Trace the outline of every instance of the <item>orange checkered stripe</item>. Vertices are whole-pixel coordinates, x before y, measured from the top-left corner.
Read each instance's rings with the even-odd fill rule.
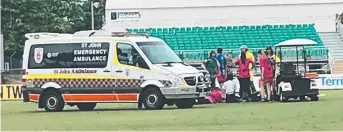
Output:
[[[30,79],[32,80],[28,79],[28,81],[32,81],[32,82],[36,87],[40,87],[46,83],[49,82],[54,82],[60,85],[64,88],[85,88],[83,87],[91,88],[104,87],[102,88],[111,87],[140,87],[140,85],[146,80],[134,79]],[[169,87],[172,85],[171,81],[165,80],[159,80],[165,87]]]

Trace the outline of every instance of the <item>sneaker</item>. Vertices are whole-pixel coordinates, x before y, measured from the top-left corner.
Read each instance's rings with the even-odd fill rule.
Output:
[[[237,100],[242,103],[246,102],[246,100],[242,99]]]
[[[251,102],[251,98],[249,98],[248,97],[247,102]]]
[[[263,98],[262,97],[261,102],[265,102],[265,99]]]

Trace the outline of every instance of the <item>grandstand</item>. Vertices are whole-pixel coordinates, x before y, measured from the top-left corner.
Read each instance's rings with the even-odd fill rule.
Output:
[[[286,25],[261,25],[239,26],[222,26],[200,27],[181,27],[159,28],[143,28],[127,29],[128,32],[146,32],[156,37],[163,38],[175,52],[179,54],[180,57],[189,62],[201,62],[207,57],[210,50],[214,50],[221,46],[224,50],[233,52],[233,57],[237,57],[240,52],[239,47],[242,45],[247,45],[257,58],[257,50],[278,44],[282,41],[299,38],[310,39],[315,41],[319,44],[315,46],[306,47],[307,57],[309,62],[312,62],[310,69],[320,69],[322,65],[328,64],[328,50],[324,45],[315,28],[314,29],[314,24],[290,24]],[[283,51],[284,58],[291,59],[295,59],[296,55],[295,50],[290,49]]]
[[[306,0],[281,0],[277,1],[271,0],[258,1],[252,0],[214,0],[210,1],[202,0],[191,0],[186,2],[181,0],[165,0],[161,2],[158,0],[150,0],[137,2],[136,0],[128,0],[124,1],[113,1],[106,4],[106,23],[104,29],[110,29],[113,27],[124,27],[130,32],[146,32],[153,36],[161,38],[185,61],[190,62],[198,62],[203,60],[207,57],[210,50],[214,50],[219,47],[224,48],[224,51],[232,51],[235,58],[240,52],[239,47],[244,44],[257,56],[257,50],[268,46],[272,46],[280,42],[291,39],[301,38],[310,39],[316,41],[318,45],[306,47],[306,55],[309,62],[309,69],[312,71],[320,71],[320,73],[330,73],[332,70],[336,72],[343,72],[343,62],[338,61],[343,58],[342,50],[342,27],[336,28],[341,25],[335,21],[335,15],[342,12],[343,0],[329,0],[325,1],[315,0],[310,1]],[[294,59],[296,54],[294,49],[284,51],[283,56],[286,55],[287,59]]]
[[[153,36],[161,38],[165,40],[170,46],[174,50],[182,56],[185,60],[204,60],[209,50],[214,50],[219,47],[235,52],[234,55],[238,54],[240,50],[238,48],[242,45],[246,45],[257,54],[256,50],[259,49],[264,48],[268,46],[272,46],[280,42],[291,39],[300,38],[304,38],[313,40],[319,43],[314,47],[307,47],[308,51],[308,56],[310,56],[311,60],[327,60],[327,50],[323,44],[314,27],[313,24],[301,24],[293,25],[276,25],[232,26],[203,27],[181,27],[161,28],[157,28],[127,29],[127,31],[132,32],[145,32],[149,33]],[[283,54],[285,54],[289,57],[294,57],[291,51],[287,51]]]

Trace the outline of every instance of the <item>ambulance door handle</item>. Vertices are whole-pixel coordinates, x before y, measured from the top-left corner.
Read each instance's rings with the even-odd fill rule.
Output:
[[[111,72],[109,70],[105,70],[102,72]]]
[[[122,70],[118,70],[114,72],[120,73],[124,72]]]

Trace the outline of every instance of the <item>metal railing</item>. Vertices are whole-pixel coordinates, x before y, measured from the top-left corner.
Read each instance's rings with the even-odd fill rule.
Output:
[[[7,71],[6,71],[1,74],[1,83],[4,84],[20,84],[21,82],[21,69],[11,69]]]

